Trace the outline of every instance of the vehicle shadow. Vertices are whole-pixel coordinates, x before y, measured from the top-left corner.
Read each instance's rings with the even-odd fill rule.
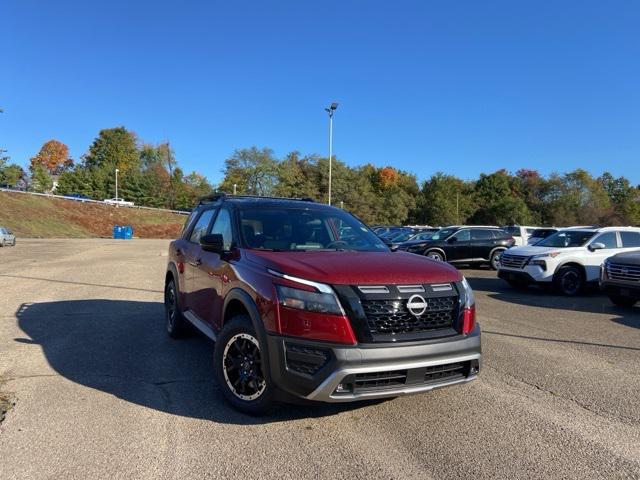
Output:
[[[598,313],[612,315],[614,322],[630,327],[640,329],[640,304],[632,308],[619,307],[612,304],[606,296],[599,291],[597,287],[591,286],[582,294],[574,297],[567,297],[555,292],[550,288],[532,286],[522,289],[513,288],[500,278],[494,277],[469,277],[467,279],[474,291],[486,293],[490,298],[512,304],[551,309],[576,311],[588,313]]]
[[[16,342],[40,345],[51,367],[62,376],[81,385],[108,393],[129,402],[176,415],[234,424],[258,424],[332,415],[366,405],[362,403],[333,405],[329,404],[307,405],[289,405],[285,408],[276,408],[272,414],[259,418],[244,415],[228,407],[213,377],[213,342],[196,333],[181,340],[172,340],[165,332],[163,305],[158,302],[124,301],[96,299],[23,304],[16,313],[19,327],[29,338],[15,338]]]

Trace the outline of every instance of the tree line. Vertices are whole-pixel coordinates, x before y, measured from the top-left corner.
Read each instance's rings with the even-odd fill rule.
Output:
[[[204,176],[196,172],[185,174],[176,161],[174,152],[168,142],[154,145],[140,141],[135,134],[123,127],[102,129],[78,163],[70,159],[68,147],[58,140],[50,140],[44,143],[39,152],[30,160],[28,174],[17,164],[8,164],[8,157],[0,155],[0,183],[36,192],[50,192],[55,185],[55,193],[61,195],[80,195],[99,200],[115,197],[115,170],[118,169],[119,197],[143,206],[174,209],[191,209],[199,197],[211,192],[213,188]]]
[[[369,164],[352,167],[335,158],[332,164],[332,198],[334,204],[354,213],[369,224],[426,224],[438,226],[455,224],[588,225],[640,225],[640,186],[633,186],[626,177],[616,177],[606,172],[597,178],[582,169],[562,174],[541,175],[535,170],[521,169],[513,173],[503,169],[485,174],[474,180],[464,180],[441,171],[420,183],[415,174],[388,166],[380,168]],[[78,163],[71,159],[66,145],[56,140],[47,141],[30,161],[28,173],[17,165],[8,163],[9,159],[0,148],[0,183],[40,192],[50,191],[55,180],[57,184],[55,194],[81,194],[96,200],[115,197],[115,169],[119,169],[119,197],[144,206],[177,209],[192,209],[199,197],[215,190],[206,178],[196,172],[185,174],[176,161],[174,152],[168,142],[154,145],[143,142],[132,132],[122,127],[101,130]],[[224,163],[224,178],[216,190],[231,193],[309,198],[322,202],[328,199],[328,158],[316,155],[304,155],[294,151],[278,159],[271,149],[254,147],[236,150]]]
[[[352,167],[335,158],[332,165],[332,199],[334,204],[352,212],[369,224],[427,224],[437,226],[456,224],[482,224],[503,225],[508,224],[557,226],[580,225],[640,225],[640,186],[632,186],[627,178],[614,176],[607,172],[596,178],[582,168],[562,175],[555,173],[545,177],[535,170],[521,169],[513,173],[503,169],[469,181],[439,171],[420,184],[414,174],[391,167],[378,168],[370,164]],[[251,147],[237,151],[225,161],[223,182],[218,186],[221,191],[263,195],[310,198],[326,203],[328,196],[328,158],[291,152],[281,159],[276,158],[271,149]]]

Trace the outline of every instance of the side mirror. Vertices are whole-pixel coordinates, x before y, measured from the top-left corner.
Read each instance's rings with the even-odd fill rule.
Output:
[[[210,235],[205,235],[200,238],[200,245],[203,250],[214,253],[223,254],[224,252],[224,240],[222,234],[208,234]]]
[[[597,242],[592,244],[588,247],[591,252],[593,252],[597,250],[605,249],[606,247],[603,243]]]

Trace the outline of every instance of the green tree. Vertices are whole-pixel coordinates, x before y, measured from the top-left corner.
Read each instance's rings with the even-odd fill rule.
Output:
[[[14,187],[23,188],[27,186],[28,180],[27,176],[24,170],[19,165],[15,164],[10,164],[0,168],[0,184],[6,184]]]
[[[479,224],[494,224],[498,225],[511,224],[526,224],[531,222],[531,214],[524,200],[514,192],[511,187],[512,182],[509,174],[505,170],[501,170],[488,175],[482,173],[475,185],[475,196],[478,208],[472,218],[473,222]]]
[[[454,176],[439,172],[430,177],[429,181],[424,182],[417,201],[416,222],[437,226],[443,226],[466,223],[476,210],[474,197],[473,186]]]
[[[137,140],[135,134],[122,127],[101,130],[98,136],[89,148],[88,152],[83,158],[85,166],[91,169],[102,168],[113,170],[117,168],[124,174],[130,170],[134,170],[140,168],[140,153],[137,147]]]
[[[275,188],[277,182],[278,166],[278,161],[274,158],[272,149],[265,148],[259,149],[254,146],[247,149],[236,150],[232,156],[225,160],[224,179],[220,187],[221,191],[233,192],[236,184],[237,194],[266,195],[271,195]]]
[[[46,168],[40,164],[34,165],[32,170],[31,185],[31,190],[38,193],[45,193],[50,191],[53,185],[52,179]]]

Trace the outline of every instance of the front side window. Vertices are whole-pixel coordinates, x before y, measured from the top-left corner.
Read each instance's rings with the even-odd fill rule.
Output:
[[[618,247],[617,242],[617,236],[615,232],[607,232],[597,237],[594,241],[594,243],[602,243],[605,247],[605,249],[614,249]]]
[[[581,247],[585,245],[595,234],[595,232],[582,230],[573,230],[569,231],[559,231],[536,244],[536,246],[558,248]]]
[[[471,236],[469,230],[459,230],[454,236],[458,242],[469,241]]]
[[[622,231],[620,234],[622,242],[622,248],[629,248],[640,247],[640,232],[636,232]]]
[[[221,234],[223,237],[224,250],[230,250],[233,242],[232,226],[230,214],[227,208],[222,208],[219,213],[214,223],[211,233],[214,234]]]
[[[207,230],[212,219],[215,209],[210,209],[203,212],[198,219],[194,227],[190,236],[190,241],[195,243],[199,243],[201,237],[207,234]]]
[[[240,207],[239,212],[242,242],[245,248],[275,251],[316,251],[339,250],[372,251],[388,251],[388,247],[363,224],[354,217],[344,212],[314,208],[292,207],[252,207]]]

